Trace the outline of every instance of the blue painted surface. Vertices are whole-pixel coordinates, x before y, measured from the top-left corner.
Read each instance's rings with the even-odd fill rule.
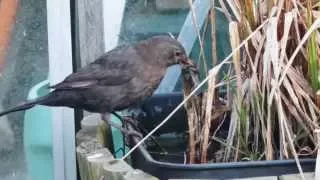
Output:
[[[194,27],[193,16],[191,11],[189,11],[188,16],[187,16],[181,29],[177,40],[180,42],[185,49],[188,56],[191,52],[197,38],[197,34],[195,29]],[[168,69],[166,74],[158,88],[155,93],[166,93],[173,92],[175,88],[180,77],[181,71],[180,65],[176,65],[169,68]],[[196,0],[193,4],[195,15],[196,26],[201,29],[207,16],[211,6],[210,5],[210,0]]]
[[[124,136],[123,136],[122,132],[121,132],[117,129],[112,127],[112,137],[113,141],[114,149],[115,154],[113,155],[117,158],[119,158],[123,157],[124,153],[128,151],[130,147],[124,146],[123,140]],[[117,116],[111,115],[111,120],[116,123],[119,124],[121,124],[121,120],[116,117]],[[120,115],[123,113],[119,112],[117,113]]]
[[[24,126],[24,143],[28,172],[32,180],[53,180],[53,168],[52,145],[52,128],[51,113],[49,108],[44,106],[38,106],[26,111],[25,115]],[[46,88],[48,85],[48,81],[43,81],[32,88],[29,93],[28,98],[29,100],[45,95],[50,91]]]

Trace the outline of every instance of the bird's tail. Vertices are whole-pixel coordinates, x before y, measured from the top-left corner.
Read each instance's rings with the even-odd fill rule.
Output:
[[[31,108],[38,104],[42,104],[43,103],[47,100],[50,95],[46,95],[46,96],[41,97],[37,99],[24,102],[23,102],[16,106],[6,110],[2,112],[0,112],[0,117],[7,114],[18,111],[26,110]]]

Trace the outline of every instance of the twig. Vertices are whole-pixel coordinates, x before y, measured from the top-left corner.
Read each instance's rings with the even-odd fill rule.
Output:
[[[227,143],[220,140],[219,138],[212,136],[211,139],[215,141],[216,141],[224,146],[227,146],[236,151],[238,151],[242,154],[247,156],[248,154],[240,150],[240,149],[227,144]]]
[[[211,45],[212,61],[212,66],[215,66],[217,63],[217,55],[216,50],[217,52],[216,43],[216,15],[214,5],[214,1],[216,0],[212,0],[211,3],[212,8],[211,8],[210,12],[210,16],[211,32]]]
[[[191,10],[192,18],[193,23],[196,31],[196,35],[197,34],[200,46],[200,54],[202,55],[204,62],[206,62],[206,60],[204,50],[203,42],[201,38],[200,31],[200,27],[198,27],[198,24],[196,19],[196,15],[192,1],[193,0],[188,0],[190,9]],[[206,64],[207,63],[204,63],[204,68],[207,69]]]
[[[208,144],[210,133],[211,121],[212,117],[213,101],[214,103],[215,92],[216,78],[218,71],[210,71],[209,74],[211,76],[209,81],[208,84],[208,92],[206,102],[206,108],[205,117],[204,121],[205,121],[204,125],[203,129],[204,127],[202,138],[203,136],[203,140],[201,143],[201,148],[202,146],[201,153],[201,163],[206,163],[207,161],[207,154]]]
[[[188,122],[189,136],[189,163],[191,164],[196,163],[196,142],[195,138],[197,137],[197,133],[198,129],[197,126],[197,122],[199,122],[199,116],[196,106],[197,108],[197,96],[194,96],[190,101],[185,104],[185,108],[187,112]],[[184,97],[186,97],[199,82],[198,74],[196,74],[190,70],[186,69],[182,71],[183,73],[183,80],[184,78],[183,87]]]
[[[281,76],[279,81],[278,83],[279,87],[282,83],[284,79],[287,74],[287,72],[291,66],[296,56],[299,52],[299,50],[303,47],[304,43],[308,40],[309,37],[312,33],[314,31],[320,27],[320,19],[316,19],[316,21],[311,25],[309,29],[305,34],[301,40],[301,42],[300,42],[291,56],[288,62],[284,68],[282,72],[282,76]]]

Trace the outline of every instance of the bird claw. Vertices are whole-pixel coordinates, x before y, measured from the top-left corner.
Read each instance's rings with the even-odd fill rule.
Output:
[[[123,117],[124,123],[129,123],[132,127],[137,128],[137,124],[135,120],[130,117]],[[127,130],[127,132],[125,134],[129,136],[137,136],[137,137],[142,139],[143,137],[143,135],[137,131],[133,130]]]
[[[143,137],[143,135],[137,131],[131,130],[126,130],[126,132],[122,132],[126,135],[129,136],[135,136],[139,138],[140,139],[144,138]]]
[[[110,125],[116,128],[124,134],[124,135],[129,136],[135,136],[142,139],[143,137],[143,135],[137,131],[133,130],[129,130],[124,128],[120,126],[115,126],[115,124],[111,124],[109,123]]]
[[[132,118],[127,116],[122,118],[124,121],[125,122],[130,124],[136,127],[137,126],[136,121]]]
[[[143,135],[137,131],[133,130],[130,130],[126,129],[120,125],[113,123],[109,118],[105,118],[103,115],[103,120],[104,120],[111,126],[118,129],[119,130],[125,135],[130,136],[136,136],[140,138],[143,138]],[[136,127],[137,126],[134,119],[133,119],[129,117],[122,117],[118,115],[115,116],[118,116],[122,121],[123,119],[123,123],[129,123],[134,127]]]
[[[182,66],[182,70],[185,71],[190,71],[197,74],[199,73],[199,71],[196,65],[192,64],[190,64]]]

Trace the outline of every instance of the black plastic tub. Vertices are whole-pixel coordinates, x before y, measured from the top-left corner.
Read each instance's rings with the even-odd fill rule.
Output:
[[[286,174],[292,174],[299,173],[295,160],[285,160],[263,161],[231,162],[233,163],[219,163],[197,164],[184,164],[164,162],[156,161],[143,146],[141,146],[134,151],[131,157],[132,162],[134,168],[140,169],[148,173],[161,179],[210,179],[215,178],[220,179],[239,178],[243,178],[265,176],[278,176]],[[302,168],[304,172],[313,172],[315,167],[315,159],[302,159],[300,161]],[[133,145],[138,142],[138,138],[133,138]]]
[[[299,173],[295,160],[285,160],[263,161],[249,161],[243,162],[221,163],[195,164],[190,164],[176,163],[178,162],[184,162],[176,159],[170,162],[159,161],[159,156],[152,156],[146,148],[146,145],[142,145],[133,152],[131,158],[133,167],[149,173],[161,179],[205,179],[210,179],[214,178],[218,179],[243,178],[265,176],[277,176],[287,174]],[[180,103],[183,97],[181,93],[171,93],[173,94],[157,95],[148,100],[142,106],[143,115],[141,123],[149,129],[155,126],[169,113]],[[181,109],[168,123],[160,132],[167,132],[165,133],[175,132],[176,128],[180,132],[186,128],[186,119],[185,110]],[[313,172],[315,168],[315,159],[301,159],[300,162],[304,172]],[[134,146],[139,140],[137,137],[131,137],[130,146]]]
[[[136,108],[134,110],[140,109],[135,112],[135,119],[139,120],[146,130],[150,131],[158,125],[183,99],[183,94],[179,92],[167,94],[157,94],[146,100]],[[158,130],[155,134],[156,135],[174,132],[179,133],[187,130],[187,118],[185,109],[181,108],[173,115],[171,119]]]

